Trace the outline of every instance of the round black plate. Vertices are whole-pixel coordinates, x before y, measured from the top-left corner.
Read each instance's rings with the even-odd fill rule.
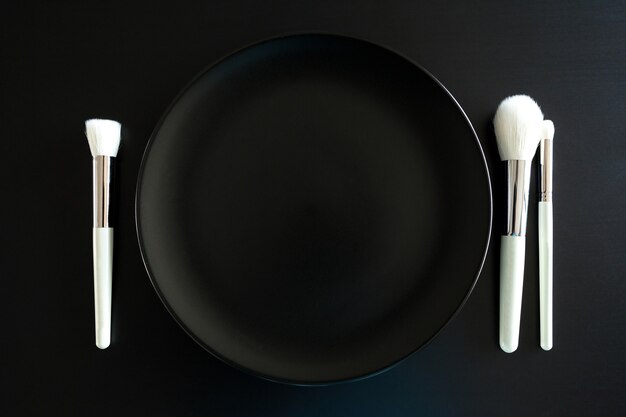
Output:
[[[458,104],[436,79],[407,59],[378,45],[346,37],[327,35],[301,35],[273,39],[246,48],[224,58],[199,76],[181,93],[159,123],[145,153],[138,182],[136,210],[139,241],[144,261],[155,289],[174,318],[200,345],[230,364],[271,380],[304,384],[327,383],[366,376],[382,370],[404,358],[432,339],[460,308],[474,286],[486,254],[491,224],[491,191],[486,163],[474,130]]]

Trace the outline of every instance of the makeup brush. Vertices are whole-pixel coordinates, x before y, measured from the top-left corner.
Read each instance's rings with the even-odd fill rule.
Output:
[[[96,346],[102,350],[110,346],[111,318],[112,271],[113,257],[113,230],[111,222],[111,203],[114,166],[115,158],[118,152],[121,136],[121,124],[113,120],[92,119],[85,122],[86,134],[93,159],[93,252]]]
[[[514,352],[518,346],[523,284],[525,252],[525,242],[531,163],[542,135],[543,114],[535,101],[526,95],[516,95],[505,99],[500,104],[493,120],[500,158],[507,163],[507,200],[508,206],[506,235],[501,237],[500,292],[500,313],[499,340],[501,349],[508,353]]]
[[[539,174],[540,200],[538,204],[538,217],[540,280],[540,346],[547,351],[553,347],[553,223],[552,191],[553,161],[553,140],[555,129],[553,122],[549,120],[543,120],[543,135],[540,144]]]

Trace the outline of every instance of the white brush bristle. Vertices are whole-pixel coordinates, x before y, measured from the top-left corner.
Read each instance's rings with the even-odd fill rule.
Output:
[[[555,132],[555,128],[553,122],[550,120],[544,120],[543,123],[543,139],[553,140]]]
[[[543,135],[542,129],[543,115],[540,108],[534,100],[528,96],[524,95],[515,95],[507,98],[501,102],[497,110],[493,121],[499,153],[502,160],[531,160],[535,154],[537,147]]]
[[[121,124],[116,121],[101,119],[89,119],[85,123],[86,134],[91,152],[92,156],[94,157],[102,155],[114,157],[117,155],[121,138]]]

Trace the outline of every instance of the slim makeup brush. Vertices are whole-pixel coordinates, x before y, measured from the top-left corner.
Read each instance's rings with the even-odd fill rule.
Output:
[[[500,158],[507,163],[507,200],[508,206],[506,235],[501,237],[500,288],[500,312],[499,341],[501,349],[508,353],[514,352],[518,346],[523,285],[528,199],[530,181],[531,163],[542,135],[543,114],[535,101],[526,95],[516,95],[505,99],[500,104],[493,120]]]
[[[540,144],[539,176],[540,198],[538,205],[539,260],[540,266],[540,346],[547,351],[553,347],[553,209],[552,205],[553,147],[553,140],[555,129],[553,122],[549,120],[543,120],[543,135]]]
[[[96,346],[101,349],[107,348],[110,344],[113,247],[113,230],[111,222],[111,212],[112,204],[111,200],[114,166],[114,162],[117,155],[121,137],[121,126],[117,121],[97,119],[92,119],[85,122],[86,134],[93,159],[93,252]]]

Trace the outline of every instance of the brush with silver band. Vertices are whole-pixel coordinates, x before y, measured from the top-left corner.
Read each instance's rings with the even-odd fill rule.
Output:
[[[494,118],[494,126],[499,153],[502,160],[507,162],[507,203],[507,232],[501,239],[500,288],[500,311],[499,340],[501,349],[509,354],[518,348],[522,297],[525,256],[526,229],[531,163],[536,151],[541,135],[542,112],[534,100],[524,94],[506,98],[500,103]]]
[[[540,300],[540,346],[547,351],[553,347],[553,210],[552,206],[553,146],[553,139],[555,131],[553,122],[549,120],[544,120],[542,139],[540,143],[540,154],[538,175],[540,192],[539,196],[538,211],[539,261],[540,266],[539,270],[540,286],[539,296]]]
[[[121,126],[117,121],[98,119],[92,119],[85,122],[86,133],[93,160],[93,246],[94,280],[95,322],[96,346],[101,349],[105,349],[110,345],[111,323],[112,277],[113,253],[113,227],[111,219],[112,207],[112,191],[114,162],[118,152],[121,136]]]

